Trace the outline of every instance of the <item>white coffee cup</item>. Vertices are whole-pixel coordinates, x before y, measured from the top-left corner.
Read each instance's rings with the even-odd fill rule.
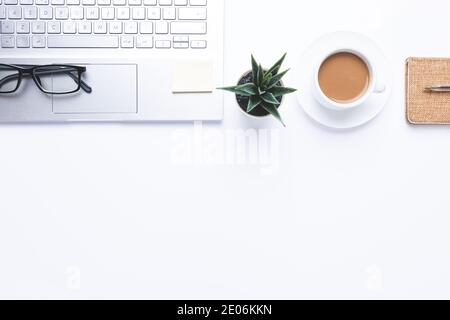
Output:
[[[373,64],[364,54],[357,50],[351,49],[338,49],[324,54],[318,65],[314,74],[314,82],[313,89],[316,100],[323,106],[329,109],[336,110],[349,110],[361,106],[374,94],[380,94],[386,91],[386,85],[379,79]],[[320,87],[319,76],[320,69],[324,62],[330,57],[340,53],[350,53],[355,55],[362,59],[368,67],[370,79],[368,87],[363,95],[354,101],[347,103],[341,103],[334,101],[325,95]]]

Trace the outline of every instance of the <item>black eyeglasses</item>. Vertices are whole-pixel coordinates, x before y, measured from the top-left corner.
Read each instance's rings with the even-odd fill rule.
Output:
[[[82,74],[86,72],[86,67],[69,65],[44,65],[40,66],[34,65],[16,65],[0,64],[0,94],[10,94],[16,92],[19,88],[24,78],[31,77],[39,89],[43,92],[47,94],[61,95],[75,93],[81,89],[87,93],[91,93],[93,89],[82,80]]]

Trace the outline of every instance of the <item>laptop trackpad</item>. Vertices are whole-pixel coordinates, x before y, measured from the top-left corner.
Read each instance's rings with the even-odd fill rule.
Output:
[[[97,114],[120,113],[137,113],[137,65],[132,64],[128,65],[122,65],[112,64],[106,65],[86,65],[87,70],[83,76],[83,80],[92,88],[92,93],[88,94],[82,90],[72,95],[53,96],[53,113],[58,114]]]

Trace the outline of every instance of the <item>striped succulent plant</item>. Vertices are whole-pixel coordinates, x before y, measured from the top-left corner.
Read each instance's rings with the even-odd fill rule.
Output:
[[[252,68],[250,80],[246,83],[240,84],[236,86],[219,88],[220,89],[232,92],[241,97],[246,97],[248,101],[246,112],[250,113],[257,108],[261,108],[265,110],[267,114],[271,114],[284,125],[284,123],[278,111],[279,106],[284,95],[292,93],[297,90],[283,86],[281,80],[289,70],[280,72],[281,67],[285,59],[286,53],[280,60],[276,62],[274,66],[267,70],[257,63],[253,55],[251,58]]]

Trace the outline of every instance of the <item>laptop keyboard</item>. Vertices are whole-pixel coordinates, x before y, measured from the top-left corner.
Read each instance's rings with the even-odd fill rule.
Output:
[[[0,25],[1,47],[6,48],[118,48],[131,49],[135,48],[148,49],[207,49],[207,0],[0,0]]]

